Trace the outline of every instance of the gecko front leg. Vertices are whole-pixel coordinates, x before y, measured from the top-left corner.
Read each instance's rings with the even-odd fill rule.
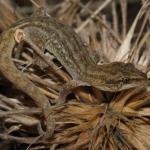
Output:
[[[89,84],[85,82],[81,82],[83,81],[73,79],[73,80],[68,81],[68,82],[63,85],[62,86],[59,92],[58,100],[57,98],[56,101],[57,105],[60,105],[66,102],[66,99],[68,95],[69,94],[73,91],[72,90],[80,86],[89,86]]]

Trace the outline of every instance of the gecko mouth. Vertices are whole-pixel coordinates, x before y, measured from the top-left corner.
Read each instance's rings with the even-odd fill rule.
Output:
[[[148,81],[145,79],[140,80],[134,79],[136,80],[128,81],[128,83],[122,83],[122,86],[120,87],[120,91],[123,90],[129,89],[130,88],[141,87],[142,88],[147,86],[148,85]]]
[[[145,85],[145,88],[148,84],[149,83],[147,79],[143,79],[139,80],[135,79],[136,80],[132,79],[134,80],[129,80],[119,81],[119,80],[116,82],[112,81],[106,82],[108,83],[103,85],[103,87],[101,84],[101,87],[96,86],[100,89],[100,90],[114,92],[120,91],[132,88],[139,87],[144,87]]]

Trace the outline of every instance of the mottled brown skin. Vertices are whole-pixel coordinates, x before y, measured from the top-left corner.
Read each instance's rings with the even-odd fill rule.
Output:
[[[100,65],[96,65],[96,62],[93,56],[86,46],[83,43],[79,37],[70,27],[59,22],[52,18],[48,17],[30,17],[19,21],[15,24],[7,31],[6,31],[1,35],[0,54],[0,70],[6,78],[14,84],[17,88],[21,90],[32,98],[36,102],[38,106],[42,108],[45,116],[47,120],[47,127],[50,132],[52,130],[52,126],[51,122],[52,118],[48,117],[50,105],[47,97],[29,80],[16,68],[11,58],[13,49],[16,43],[14,38],[14,34],[17,29],[21,29],[25,36],[25,38],[29,39],[36,45],[43,49],[46,49],[55,56],[66,69],[68,73],[73,77],[73,81],[77,82],[76,86],[79,85],[90,85],[96,87],[101,90],[114,92],[138,86],[145,85],[147,81],[146,75],[140,71],[135,68],[132,64],[127,64],[120,62],[116,62],[108,64]]]
[[[84,74],[87,75],[82,77],[84,81],[84,77],[86,81],[87,82],[101,90],[115,92],[120,91],[131,88],[136,87],[144,86],[148,85],[148,80],[146,74],[145,74],[134,67],[133,64],[129,63],[117,62],[113,62],[109,64],[105,64],[93,67],[92,66],[88,68],[86,73]],[[100,71],[101,69],[101,73]]]

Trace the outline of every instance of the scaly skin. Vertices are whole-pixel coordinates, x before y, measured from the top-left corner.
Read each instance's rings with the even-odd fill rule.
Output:
[[[45,48],[56,57],[65,68],[74,80],[81,81],[87,85],[89,84],[98,88],[101,90],[110,91],[114,92],[119,91],[130,88],[147,84],[148,81],[146,75],[129,63],[126,64],[122,62],[115,62],[108,64],[100,65],[96,65],[96,63],[93,56],[86,46],[85,46],[80,38],[70,27],[59,22],[52,18],[48,17],[32,17],[21,20],[13,26],[18,28],[23,29],[27,39],[31,39],[35,45],[40,45],[43,49]]]
[[[144,85],[148,81],[145,74],[138,70],[131,64],[127,64],[120,62],[118,62],[97,66],[95,61],[91,53],[88,49],[83,43],[77,34],[69,27],[59,22],[52,18],[48,17],[29,17],[31,18],[26,18],[18,22],[7,31],[1,34],[0,55],[0,70],[6,78],[10,81],[19,89],[31,97],[35,101],[38,106],[42,108],[46,119],[47,119],[47,127],[50,135],[52,132],[52,126],[51,117],[46,117],[50,115],[49,114],[50,105],[47,97],[30,81],[16,68],[11,58],[13,49],[16,42],[14,36],[16,30],[21,29],[26,37],[24,38],[31,40],[33,43],[41,48],[46,49],[55,56],[66,69],[68,73],[72,76],[73,80],[80,84],[75,84],[75,86],[80,85],[91,85],[96,87],[101,90],[110,91],[114,92],[119,91],[133,87]]]

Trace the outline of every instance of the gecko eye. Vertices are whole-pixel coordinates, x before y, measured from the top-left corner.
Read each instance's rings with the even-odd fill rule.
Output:
[[[129,79],[128,78],[124,78],[122,79],[124,83],[128,83],[129,81]]]

